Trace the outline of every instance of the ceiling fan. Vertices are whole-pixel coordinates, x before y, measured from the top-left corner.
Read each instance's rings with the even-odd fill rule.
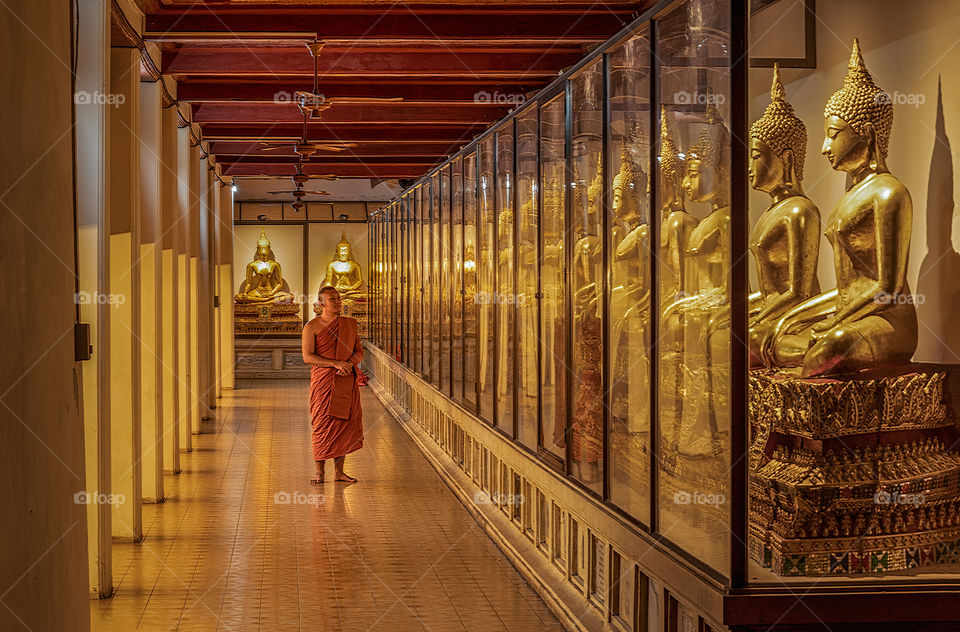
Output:
[[[291,195],[294,200],[292,206],[295,212],[299,212],[303,207],[303,198],[308,195],[331,195],[329,191],[313,190],[304,190],[304,184],[310,180],[311,176],[302,173],[302,164],[298,159],[297,166],[297,172],[292,178],[295,186],[293,190],[272,191],[266,192],[271,195]],[[337,178],[334,175],[332,179]]]
[[[302,159],[307,159],[318,151],[341,152],[357,146],[356,143],[320,142],[311,142],[307,140],[307,118],[319,120],[323,112],[338,102],[394,102],[403,101],[402,97],[326,97],[318,92],[319,77],[318,72],[318,57],[324,45],[322,40],[316,39],[306,44],[313,58],[313,88],[311,92],[299,90],[294,92],[294,100],[303,114],[303,125],[301,142],[294,144],[294,152]],[[262,143],[270,147],[263,151],[275,151],[288,148],[290,144]]]

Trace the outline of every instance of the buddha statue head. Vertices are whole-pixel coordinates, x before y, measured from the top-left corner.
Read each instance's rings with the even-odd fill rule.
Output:
[[[786,100],[786,96],[780,73],[779,64],[775,63],[771,91],[771,100],[764,113],[750,128],[750,149],[749,176],[751,185],[754,189],[772,194],[779,190],[799,192],[803,173],[807,136],[805,125],[795,114],[792,106]]]
[[[726,206],[729,192],[730,170],[728,150],[731,144],[730,136],[714,100],[709,93],[705,113],[705,127],[701,130],[696,143],[687,154],[686,161],[686,172],[683,182],[684,191],[691,201],[710,203],[713,208]]]
[[[254,260],[259,260],[264,262],[274,260],[275,258],[274,254],[273,254],[270,241],[265,234],[264,228],[262,226],[260,236],[257,242],[257,248],[254,256]]]
[[[824,116],[825,137],[821,151],[829,159],[833,169],[850,173],[859,172],[867,167],[875,171],[886,171],[885,159],[893,120],[893,108],[891,96],[876,85],[864,64],[858,39],[854,39],[847,73],[842,87],[830,97],[826,105]]]
[[[343,231],[341,239],[335,246],[335,259],[340,262],[345,262],[352,261],[352,248],[350,243],[347,239],[345,232]]]
[[[660,190],[661,206],[665,211],[682,210],[684,206],[682,187],[685,173],[685,161],[678,151],[668,124],[668,119],[665,108],[661,106],[660,118],[661,122],[660,137],[661,135],[660,148],[658,159],[660,171]]]
[[[621,155],[620,168],[613,180],[613,195],[612,208],[615,217],[625,220],[631,220],[639,214],[641,206],[641,198],[646,190],[644,173],[638,169],[631,156],[626,141],[621,148]]]

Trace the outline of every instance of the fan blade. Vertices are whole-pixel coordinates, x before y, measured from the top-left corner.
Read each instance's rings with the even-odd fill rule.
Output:
[[[280,151],[286,150],[292,154],[294,153],[292,147],[289,145],[277,145],[279,146],[274,146],[261,149],[259,151],[265,152]]]
[[[403,102],[403,97],[331,97],[327,99],[332,103],[350,103],[373,102]]]

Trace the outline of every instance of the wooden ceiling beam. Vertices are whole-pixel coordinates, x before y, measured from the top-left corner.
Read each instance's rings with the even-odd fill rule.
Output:
[[[408,105],[402,102],[384,103],[334,104],[323,112],[320,119],[308,119],[308,128],[319,124],[334,125],[348,123],[381,124],[419,124],[442,125],[487,124],[492,123],[503,117],[510,109],[505,106],[479,106],[472,108],[441,106]],[[248,104],[244,103],[199,105],[193,108],[193,121],[199,123],[302,123],[303,115],[297,106],[290,102],[270,104]]]
[[[485,129],[486,125],[438,126],[428,124],[395,126],[354,124],[327,126],[323,122],[309,126],[308,139],[314,142],[369,142],[391,143],[404,142],[413,143],[432,142],[465,143]],[[221,140],[279,141],[300,139],[302,124],[271,124],[263,123],[253,124],[207,123],[202,125],[204,140],[212,141]]]
[[[497,38],[556,41],[570,34],[576,37],[604,40],[628,23],[637,10],[636,3],[609,5],[600,3],[550,7],[519,3],[514,5],[495,5],[490,7],[443,5],[423,9],[408,5],[344,5],[265,8],[258,6],[232,9],[228,6],[208,7],[199,6],[182,10],[165,10],[145,17],[145,30],[153,39],[159,34],[234,33],[314,33],[322,39],[334,37],[344,40],[361,39],[402,39],[443,40]]]
[[[435,52],[377,53],[353,51],[335,54],[324,51],[319,56],[318,71],[321,81],[326,77],[349,77],[367,76],[381,80],[386,77],[490,77],[537,78],[555,76],[558,69],[578,62],[583,56],[582,52],[500,54],[489,52],[480,53],[446,50],[441,55]],[[223,77],[235,74],[262,77],[313,77],[314,71],[313,59],[306,47],[289,48],[243,47],[238,48],[184,47],[177,51],[165,51],[162,55],[162,69],[166,74],[178,75]]]
[[[355,164],[336,167],[336,174],[342,178],[373,178],[382,179],[405,178],[417,178],[430,168],[430,166],[389,164],[376,165]],[[296,171],[294,163],[261,164],[247,163],[224,164],[223,176],[292,176]],[[330,165],[305,163],[303,167],[303,172],[309,175],[324,175],[330,173]]]
[[[499,81],[481,80],[465,81],[461,80],[449,81],[376,82],[367,81],[335,82],[325,78],[320,87],[320,91],[325,97],[341,99],[349,97],[369,98],[384,97],[402,97],[405,104],[421,103],[433,105],[489,105],[498,101],[508,101],[514,104],[542,85],[534,82],[521,83],[524,80],[503,80]],[[183,81],[178,84],[178,98],[196,104],[243,102],[248,103],[274,103],[290,99],[297,90],[312,89],[309,81],[263,82],[248,80],[241,82],[217,81]]]

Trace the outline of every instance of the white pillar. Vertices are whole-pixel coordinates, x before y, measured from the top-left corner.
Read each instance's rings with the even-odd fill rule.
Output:
[[[4,240],[4,260],[11,264],[0,283],[6,315],[0,345],[0,454],[4,510],[2,518],[4,540],[0,579],[4,607],[0,607],[0,630],[87,631],[89,624],[87,556],[87,509],[91,510],[91,550],[100,545],[97,507],[75,502],[75,493],[87,488],[84,463],[83,403],[89,414],[91,452],[97,455],[100,418],[97,414],[99,375],[97,360],[75,363],[73,325],[79,314],[73,302],[77,291],[75,274],[82,273],[81,290],[97,290],[104,175],[95,165],[103,166],[105,121],[104,109],[89,102],[76,109],[89,124],[76,149],[91,160],[79,172],[92,178],[80,189],[82,270],[75,269],[74,168],[70,39],[73,27],[68,3],[57,0],[16,0],[5,5],[0,50],[0,71],[5,89],[0,114],[0,126],[6,131],[0,156],[0,233]],[[90,45],[81,54],[78,90],[102,87],[107,63],[102,54],[109,31],[102,4],[90,3],[82,9],[81,43]],[[99,592],[99,571],[105,571],[103,587],[109,590],[109,558],[106,567],[91,566],[90,585]],[[96,320],[96,306],[85,302],[81,314]],[[94,457],[91,480],[97,485],[97,461]]]
[[[140,330],[141,424],[142,477],[143,499],[152,502],[162,502],[164,498],[163,478],[164,458],[162,332],[162,269],[160,237],[161,169],[161,123],[162,101],[161,83],[157,81],[140,83],[141,113],[140,154],[141,166],[140,279]]]
[[[113,537],[135,541],[142,541],[141,504],[140,413],[140,287],[139,278],[140,165],[139,50],[130,48],[114,48],[111,52],[110,92],[115,103],[110,112],[110,181],[109,190],[111,199],[110,240],[110,294],[107,300],[113,310],[110,329],[111,343],[111,412],[112,492],[119,501],[113,504]]]
[[[109,296],[110,247],[109,142],[109,105],[97,96],[109,94],[111,3],[107,0],[91,0],[79,4],[77,81],[76,86],[76,175],[78,210],[78,272],[81,322],[89,323],[93,354],[91,359],[81,364],[85,466],[85,483],[82,488],[89,494],[109,494],[111,490],[110,322],[112,307],[97,297]],[[109,597],[112,593],[112,526],[111,505],[91,502],[87,507],[87,538],[89,591],[93,597]]]
[[[220,259],[219,273],[220,281],[220,319],[221,339],[219,349],[221,369],[220,378],[222,389],[233,389],[235,385],[235,365],[233,296],[236,290],[233,285],[233,219],[234,215],[232,183],[220,189],[219,243]]]
[[[192,451],[192,426],[191,405],[192,395],[190,387],[191,355],[190,306],[191,284],[189,248],[190,168],[190,143],[189,128],[183,127],[178,129],[178,159],[177,164],[178,178],[177,259],[178,278],[177,283],[179,317],[178,322],[179,353],[178,359],[179,419],[181,438],[181,449],[188,452]]]
[[[163,364],[164,369],[162,379],[163,389],[164,469],[177,475],[180,471],[181,421],[179,358],[180,335],[179,288],[178,222],[179,216],[178,191],[178,134],[176,106],[169,106],[161,112],[161,155],[162,161],[160,194],[162,237],[161,272]]]
[[[202,431],[201,423],[202,415],[202,400],[199,359],[201,345],[200,338],[202,333],[199,324],[199,315],[201,295],[200,281],[201,277],[199,256],[200,248],[200,219],[202,212],[202,193],[201,189],[199,148],[195,146],[189,148],[189,167],[188,245],[190,289],[188,304],[189,323],[190,377],[189,383],[190,401],[190,421],[192,433],[199,435]]]

